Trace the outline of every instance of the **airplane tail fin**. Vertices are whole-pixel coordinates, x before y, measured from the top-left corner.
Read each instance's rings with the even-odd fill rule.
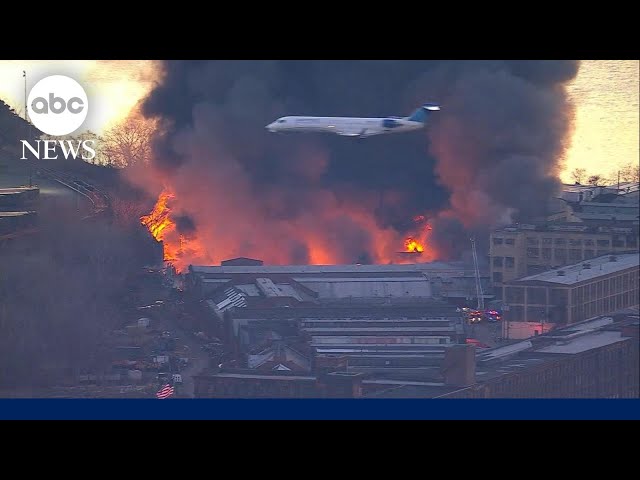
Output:
[[[431,112],[440,110],[440,106],[436,104],[432,103],[426,103],[416,110],[407,118],[407,120],[417,122],[425,123],[428,117]]]

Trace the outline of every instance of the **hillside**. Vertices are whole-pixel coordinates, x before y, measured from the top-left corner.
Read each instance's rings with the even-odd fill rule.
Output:
[[[15,111],[7,104],[0,99],[0,148],[4,149],[8,148],[11,149],[18,145],[21,139],[31,140],[38,137],[43,134],[36,128],[21,117],[17,115]]]

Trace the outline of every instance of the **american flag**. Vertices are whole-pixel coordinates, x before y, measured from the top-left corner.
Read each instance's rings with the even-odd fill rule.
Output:
[[[157,399],[164,399],[169,397],[170,396],[174,393],[174,387],[169,384],[167,384],[161,388],[156,394]]]

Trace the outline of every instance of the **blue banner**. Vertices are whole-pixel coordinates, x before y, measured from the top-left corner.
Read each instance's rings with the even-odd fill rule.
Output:
[[[45,420],[67,419],[104,420],[175,420],[222,419],[251,420],[271,419],[310,420],[419,420],[615,420],[640,419],[640,399],[486,399],[439,399],[196,399],[0,399],[0,419],[22,419]]]

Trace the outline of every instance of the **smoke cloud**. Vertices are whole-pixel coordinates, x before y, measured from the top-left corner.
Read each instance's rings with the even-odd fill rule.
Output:
[[[333,263],[365,260],[375,262],[392,261],[406,234],[414,229],[413,216],[426,215],[433,227],[427,257],[454,258],[468,245],[468,232],[483,232],[503,220],[527,221],[543,213],[548,200],[560,188],[557,173],[571,131],[573,110],[563,87],[578,73],[579,61],[166,61],[162,82],[149,95],[142,106],[145,116],[159,118],[161,127],[153,140],[154,158],[151,172],[132,171],[133,180],[157,196],[164,186],[174,192],[173,206],[182,218],[180,227],[198,238],[185,262],[216,262],[237,255],[260,257],[269,263]],[[282,115],[371,116],[406,115],[425,102],[438,102],[443,110],[431,116],[427,130],[358,140],[330,135],[274,135],[263,127]]]

